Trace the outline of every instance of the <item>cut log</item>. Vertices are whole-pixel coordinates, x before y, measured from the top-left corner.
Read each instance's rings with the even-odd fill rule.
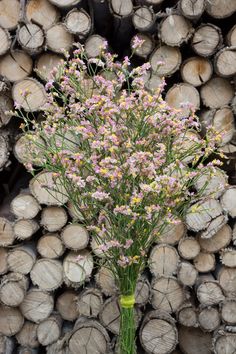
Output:
[[[88,57],[88,58],[92,58],[97,57],[101,54],[101,51],[104,45],[105,39],[99,35],[92,35],[90,36],[89,36],[85,43],[85,50]]]
[[[224,48],[216,54],[214,61],[214,65],[216,74],[222,77],[230,77],[236,74],[236,52],[235,48]]]
[[[79,295],[77,302],[77,307],[80,314],[81,315],[87,317],[97,317],[101,309],[103,303],[103,299],[102,294],[100,290],[95,288],[90,288],[88,289],[84,289]]]
[[[9,49],[11,44],[11,38],[9,32],[7,30],[0,27],[0,55],[2,55],[6,53]]]
[[[223,290],[226,296],[235,298],[234,297],[236,296],[236,269],[223,266],[219,271],[217,275],[217,280],[218,278],[219,283]]]
[[[10,111],[13,112],[14,105],[12,100],[10,91],[8,90],[0,92],[0,128],[8,124],[12,117],[13,117],[13,113],[9,113]],[[6,152],[5,153],[6,155]]]
[[[32,70],[33,64],[32,58],[28,54],[23,51],[19,50],[14,50],[16,51],[12,51],[4,56],[0,58],[0,74],[4,77],[9,81],[13,82],[18,81],[24,79],[31,74]]]
[[[202,273],[206,273],[214,270],[216,261],[215,260],[215,255],[210,253],[200,252],[197,256],[197,257],[193,259],[194,266],[198,272]],[[209,241],[213,239],[214,235],[211,239],[208,239]],[[205,240],[206,239],[202,240],[205,241]]]
[[[118,289],[116,285],[114,277],[110,270],[105,266],[101,266],[95,276],[95,280],[97,285],[106,296],[112,296],[117,294],[118,293]]]
[[[146,34],[139,33],[131,39],[131,48],[135,37],[139,37],[137,38],[143,41],[143,42],[140,46],[135,49],[133,49],[133,53],[139,57],[145,59],[147,59],[153,50],[154,46],[154,42],[151,36],[150,36]]]
[[[13,338],[12,337],[8,337],[3,335],[0,335],[0,353],[5,354],[14,354],[15,344],[15,342]]]
[[[0,135],[0,170],[1,170],[8,165],[9,161],[9,156],[10,152],[9,151],[9,146],[8,137],[6,136]]]
[[[163,42],[168,45],[173,46],[179,46],[185,42],[189,41],[188,40],[191,36],[193,32],[192,26],[191,25],[189,21],[182,16],[181,15],[173,14],[174,15],[167,16],[160,24],[159,35],[162,41]]]
[[[80,40],[84,39],[88,36],[91,31],[92,27],[92,23],[91,18],[87,12],[83,9],[79,9],[74,8],[66,15],[65,22],[64,22],[66,27],[68,31],[69,32],[79,37]]]
[[[167,354],[172,353],[176,346],[178,340],[177,337],[177,331],[175,321],[171,316],[166,313],[161,312],[157,311],[151,311],[146,314],[142,323],[139,333],[140,342],[146,353],[151,354]]]
[[[236,5],[235,1],[231,0],[212,0],[209,4],[207,1],[206,6],[206,12],[211,16],[215,18],[219,18],[220,19],[228,17],[233,14],[236,10]]]
[[[27,165],[28,164],[32,164],[36,166],[38,166],[42,164],[42,149],[46,147],[44,140],[37,136],[33,134],[22,134],[16,138],[16,140],[15,144],[13,148],[13,152],[16,158],[19,162]]]
[[[72,250],[81,250],[87,247],[87,246],[89,242],[89,235],[86,229],[83,225],[77,224],[69,224],[63,229],[61,233],[61,237],[62,241],[66,247]]]
[[[38,324],[37,329],[37,336],[38,340],[41,345],[46,346],[55,342],[58,340],[61,334],[61,330],[62,320],[58,314],[54,314],[49,317]]]
[[[234,299],[226,298],[226,300],[222,303],[221,308],[221,317],[224,323],[228,324],[229,325],[235,325],[236,323],[236,300]]]
[[[236,46],[236,25],[234,25],[230,30],[227,35],[226,40],[229,47],[234,46]]]
[[[158,245],[154,246],[150,254],[148,264],[149,262],[149,268],[152,274],[156,277],[161,275],[165,275],[167,276],[176,274],[179,261],[179,256],[175,248],[169,245],[161,244],[162,245]]]
[[[97,321],[93,319],[87,319],[82,317],[77,321],[73,330],[68,340],[68,344],[69,348],[71,354],[86,353],[105,353],[103,354],[109,353],[110,349],[110,339],[108,334],[104,327]]]
[[[3,305],[14,307],[19,306],[22,302],[25,296],[28,286],[28,280],[23,274],[17,273],[9,273],[3,277],[1,281],[0,288],[0,300]]]
[[[181,74],[183,81],[188,83],[196,87],[200,86],[208,81],[211,77],[213,72],[213,68],[211,63],[208,59],[200,57],[190,57],[184,61],[181,67]]]
[[[223,210],[227,212],[232,218],[236,217],[236,187],[234,186],[230,187],[229,187],[224,193],[221,198],[221,204],[223,208]]]
[[[219,328],[219,329],[214,335],[213,342],[214,348],[214,354],[233,354],[235,353],[236,345],[236,334],[232,333],[229,333],[223,330],[223,328]]]
[[[14,30],[17,26],[20,19],[20,4],[18,0],[2,0],[0,3],[0,26],[6,29],[10,30]]]
[[[177,315],[178,323],[186,327],[198,327],[199,323],[198,325],[197,311],[190,302],[185,302],[179,309]]]
[[[22,218],[27,219],[33,219],[37,215],[41,208],[39,204],[35,198],[32,195],[24,193],[19,193],[12,201],[10,207],[11,207],[11,211],[14,215],[16,217],[20,219]]]
[[[8,272],[8,263],[7,265],[8,252],[7,248],[0,247],[0,275],[2,275]]]
[[[223,78],[217,77],[210,79],[205,85],[203,85],[200,90],[200,93],[203,103],[206,107],[213,108],[221,108],[221,107],[229,104],[232,99],[234,95],[234,91],[232,86],[229,81]]]
[[[65,283],[69,286],[77,288],[85,281],[89,281],[93,268],[93,259],[91,253],[86,249],[76,252],[71,252],[64,258],[63,263],[64,277]]]
[[[17,32],[17,38],[18,42],[22,48],[30,54],[33,55],[38,53],[42,51],[43,50],[44,38],[44,33],[40,26],[33,23],[27,23],[29,24],[25,24],[21,27],[19,29]]]
[[[38,201],[40,204],[53,205],[61,205],[65,204],[68,200],[68,196],[66,194],[66,190],[57,178],[56,181],[53,177],[53,173],[44,171],[35,176],[30,182],[30,190],[33,195]]]
[[[42,210],[40,223],[46,230],[50,232],[54,232],[59,230],[63,227],[64,227],[67,221],[67,215],[66,211],[62,207],[56,206],[48,206]]]
[[[49,317],[53,310],[54,303],[52,295],[38,289],[31,289],[26,295],[23,301],[20,306],[20,309],[24,317],[30,321],[34,322],[35,323],[39,323],[45,319]]]
[[[180,240],[180,239],[184,237],[186,233],[186,227],[184,223],[182,222],[177,223],[179,224],[171,224],[167,225],[163,231],[163,232],[159,237],[158,242],[160,243],[164,243],[172,245],[177,245]]]
[[[22,346],[33,348],[38,348],[39,344],[39,342],[37,336],[37,329],[38,325],[35,323],[29,321],[25,321],[23,326],[21,330],[17,333],[16,338],[19,344]]]
[[[37,244],[37,250],[42,257],[47,258],[54,259],[58,258],[63,254],[65,249],[60,238],[58,234],[54,233],[47,233],[40,238]]]
[[[151,296],[152,294],[151,303],[153,308],[158,310],[165,311],[169,313],[176,312],[185,300],[185,293],[183,289],[178,282],[176,278],[170,277],[161,276],[160,278],[154,279],[151,285]]]
[[[154,29],[155,21],[155,14],[152,8],[151,7],[143,6],[139,6],[134,12],[132,17],[132,21],[134,26],[137,31],[143,32],[147,32],[151,33]]]
[[[144,275],[140,277],[137,282],[135,292],[135,304],[138,306],[142,306],[146,305],[149,301],[150,297],[150,284],[146,276],[144,276]]]
[[[181,53],[178,47],[172,47],[165,45],[161,45],[156,48],[152,54],[150,58],[150,64],[152,69],[155,73],[156,74],[160,76],[170,76],[179,69],[179,67],[181,63]]]
[[[41,80],[46,81],[46,82],[52,79],[52,72],[54,68],[58,68],[61,64],[63,61],[63,56],[54,53],[46,52],[47,53],[42,53],[37,59],[35,63],[35,69],[34,69]]]
[[[195,52],[196,53],[201,56],[206,57],[213,55],[221,45],[222,43],[222,38],[221,29],[218,27],[212,24],[201,24],[197,29],[196,27],[195,32],[192,39],[192,47]]]
[[[209,253],[214,253],[218,252],[223,248],[227,247],[231,241],[232,237],[232,230],[230,226],[228,225],[224,225],[221,229],[216,232],[212,237],[208,239],[204,238],[201,237],[200,233],[197,238],[200,245],[202,251]]]
[[[99,315],[99,320],[102,325],[108,330],[114,334],[117,335],[119,334],[120,320],[120,310],[119,303],[117,297],[113,297],[106,300],[103,305]]]
[[[204,0],[180,0],[179,3],[179,8],[183,16],[187,18],[192,20],[196,20],[200,18],[203,13],[205,9],[206,3]]]
[[[201,330],[202,329],[196,328],[188,328],[180,325],[178,335],[179,333],[179,346],[183,354],[211,354],[212,352],[212,338],[210,333],[206,333]]]
[[[66,28],[64,24],[60,23],[58,23],[47,29],[46,34],[46,47],[56,53],[63,53],[64,51],[68,51],[72,48],[74,40],[74,36],[66,30]]]
[[[81,1],[82,0],[49,0],[50,2],[51,3],[56,6],[60,8],[65,8],[74,6],[78,5]]]
[[[228,267],[233,268],[235,267],[236,269],[236,250],[231,248],[229,248],[221,250],[220,255],[220,259],[222,264]]]
[[[110,0],[110,4],[111,12],[117,16],[124,17],[131,15],[133,11],[133,5],[131,0]]]
[[[46,93],[43,85],[36,80],[32,78],[28,78],[19,81],[13,85],[12,92],[12,96],[15,102],[20,106],[26,111],[36,111],[42,109],[43,109],[43,107],[46,102]]]
[[[16,248],[9,252],[7,261],[8,263],[9,270],[10,270],[14,272],[18,272],[22,274],[28,274],[31,270],[36,260],[36,252],[33,245],[31,244],[25,244],[22,246],[16,247]]]
[[[39,225],[37,221],[30,219],[19,219],[14,223],[13,228],[14,234],[17,239],[23,240],[27,240],[31,238],[38,230],[39,229]]]
[[[197,191],[201,191],[201,195],[211,197],[218,199],[222,194],[226,188],[227,184],[228,178],[225,172],[218,168],[215,168],[213,174],[212,170],[205,170],[202,174],[196,181],[194,185]]]
[[[188,260],[194,259],[200,252],[200,246],[197,240],[193,237],[186,237],[181,239],[178,245],[178,250],[181,257]]]
[[[7,219],[3,217],[0,217],[0,246],[2,246],[4,247],[12,245],[15,239],[15,235],[14,235],[12,223]]]
[[[222,291],[220,284],[216,281],[214,279],[211,275],[200,275],[198,281],[196,285],[196,294],[199,301],[203,306],[209,306],[216,305],[223,301],[224,301],[225,297]]]
[[[168,91],[166,95],[166,101],[170,107],[178,109],[182,108],[183,114],[189,115],[189,107],[184,107],[185,105],[189,105],[189,104],[195,109],[193,110],[198,110],[200,106],[200,97],[198,92],[196,88],[193,86],[189,84],[185,83],[180,83],[172,86]]]
[[[160,88],[160,87],[163,83],[163,79],[156,74],[152,71],[148,71],[143,77],[144,82],[146,90],[150,91],[151,92],[155,91]]]
[[[79,316],[79,310],[77,306],[77,303],[78,295],[75,291],[71,290],[67,290],[61,294],[57,299],[56,305],[56,309],[64,320],[69,321],[75,321]]]
[[[182,284],[185,286],[190,286],[190,287],[194,285],[196,281],[198,274],[198,272],[193,265],[189,262],[182,261],[179,265],[178,268],[177,277],[181,284]]]
[[[63,270],[61,262],[57,260],[44,258],[42,259],[37,260],[30,273],[30,276],[33,283],[39,287],[39,289],[43,290],[52,291],[60,287],[63,281]]]
[[[199,202],[192,205],[188,210],[186,216],[186,224],[189,229],[195,231],[195,232],[203,230],[201,234],[201,238],[210,238],[227,222],[227,218],[223,215],[223,210],[220,204],[217,200],[213,199],[206,199],[205,201]],[[218,225],[213,221],[217,221],[219,217],[223,217],[223,220],[219,219]]]
[[[218,309],[214,307],[207,307],[209,308],[205,308],[201,309],[198,315],[198,321],[201,328],[204,332],[211,332],[215,330],[220,326],[221,322],[220,315]]]
[[[60,15],[58,9],[53,6],[48,0],[29,0],[26,5],[26,8],[25,12],[27,20],[35,23],[38,24],[45,29],[49,28],[56,23],[59,18]]]
[[[0,305],[0,333],[7,336],[12,336],[19,332],[20,331],[22,327],[24,322],[24,318],[18,308],[7,307],[2,305]]]
[[[213,126],[217,131],[221,133],[221,141],[218,145],[223,146],[229,143],[232,139],[235,131],[234,120],[234,115],[231,109],[231,108],[226,106],[226,107],[221,108],[216,110],[214,109],[203,111],[200,115],[200,119],[202,126],[202,130],[205,135],[207,131],[209,126]]]

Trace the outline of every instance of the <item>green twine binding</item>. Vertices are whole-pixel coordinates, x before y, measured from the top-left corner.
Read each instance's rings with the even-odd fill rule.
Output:
[[[133,308],[135,303],[135,298],[134,294],[130,295],[121,295],[120,298],[120,304],[122,308]]]

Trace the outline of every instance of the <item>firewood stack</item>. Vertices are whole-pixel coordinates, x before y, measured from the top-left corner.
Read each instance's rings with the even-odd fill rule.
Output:
[[[136,291],[136,321],[138,328],[138,353],[171,354],[233,354],[236,350],[236,222],[236,139],[235,128],[236,98],[235,94],[236,76],[236,0],[109,0],[30,0],[26,1],[10,0],[0,0],[0,165],[1,173],[12,174],[16,166],[30,161],[32,148],[18,129],[19,123],[13,115],[5,112],[13,110],[13,100],[22,103],[22,91],[30,91],[25,109],[39,115],[45,102],[45,82],[50,79],[51,71],[62,60],[64,50],[72,51],[74,42],[84,43],[89,57],[98,55],[102,41],[107,38],[110,48],[122,56],[130,53],[134,35],[138,34],[144,41],[142,47],[137,49],[132,59],[133,66],[150,60],[151,70],[146,79],[146,87],[151,90],[159,85],[161,76],[166,76],[165,97],[170,106],[179,108],[188,102],[193,104],[202,123],[203,135],[210,122],[218,129],[225,131],[221,149],[229,156],[224,165],[225,172],[218,170],[215,176],[209,176],[210,183],[207,189],[204,202],[194,205],[187,215],[185,223],[168,228],[150,252],[147,271],[140,276]],[[49,172],[42,172],[28,182],[21,191],[13,186],[0,209],[0,354],[25,353],[72,354],[115,353],[119,322],[118,292],[114,280],[105,265],[98,267],[97,262],[101,257],[96,244],[84,227],[82,221],[65,196],[49,193],[45,187],[52,177]],[[195,188],[200,188],[205,182],[204,177]],[[21,168],[20,174],[27,173]]]

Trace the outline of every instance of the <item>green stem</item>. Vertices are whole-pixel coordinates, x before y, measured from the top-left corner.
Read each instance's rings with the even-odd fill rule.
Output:
[[[136,354],[135,336],[136,328],[135,329],[134,314],[134,307],[131,307],[127,308],[121,307],[121,319],[120,323],[119,342],[119,354]]]

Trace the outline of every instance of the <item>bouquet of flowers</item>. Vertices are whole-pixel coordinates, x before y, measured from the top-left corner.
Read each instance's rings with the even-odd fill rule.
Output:
[[[128,56],[121,62],[103,47],[100,58],[88,59],[82,46],[78,46],[72,58],[67,58],[58,69],[53,69],[53,79],[46,84],[47,96],[47,103],[44,109],[44,120],[38,122],[19,108],[18,113],[25,121],[23,128],[29,138],[40,150],[39,166],[53,173],[54,179],[62,184],[70,200],[90,234],[96,241],[98,249],[106,265],[114,276],[119,290],[119,299],[121,314],[119,341],[119,353],[124,354],[135,354],[135,332],[134,311],[136,282],[146,266],[147,255],[151,246],[157,239],[167,225],[180,222],[190,204],[200,199],[204,188],[197,190],[195,184],[199,177],[215,168],[219,161],[206,162],[207,157],[214,151],[222,136],[209,128],[207,135],[203,138],[199,135],[200,125],[190,105],[188,117],[180,110],[170,108],[161,96],[164,84],[153,92],[148,91],[145,86],[145,77],[150,67],[148,63],[140,67],[132,68]],[[24,91],[23,96],[26,103],[28,93]],[[33,169],[33,165],[29,162],[26,167]],[[137,47],[140,43],[136,40],[133,47]]]

